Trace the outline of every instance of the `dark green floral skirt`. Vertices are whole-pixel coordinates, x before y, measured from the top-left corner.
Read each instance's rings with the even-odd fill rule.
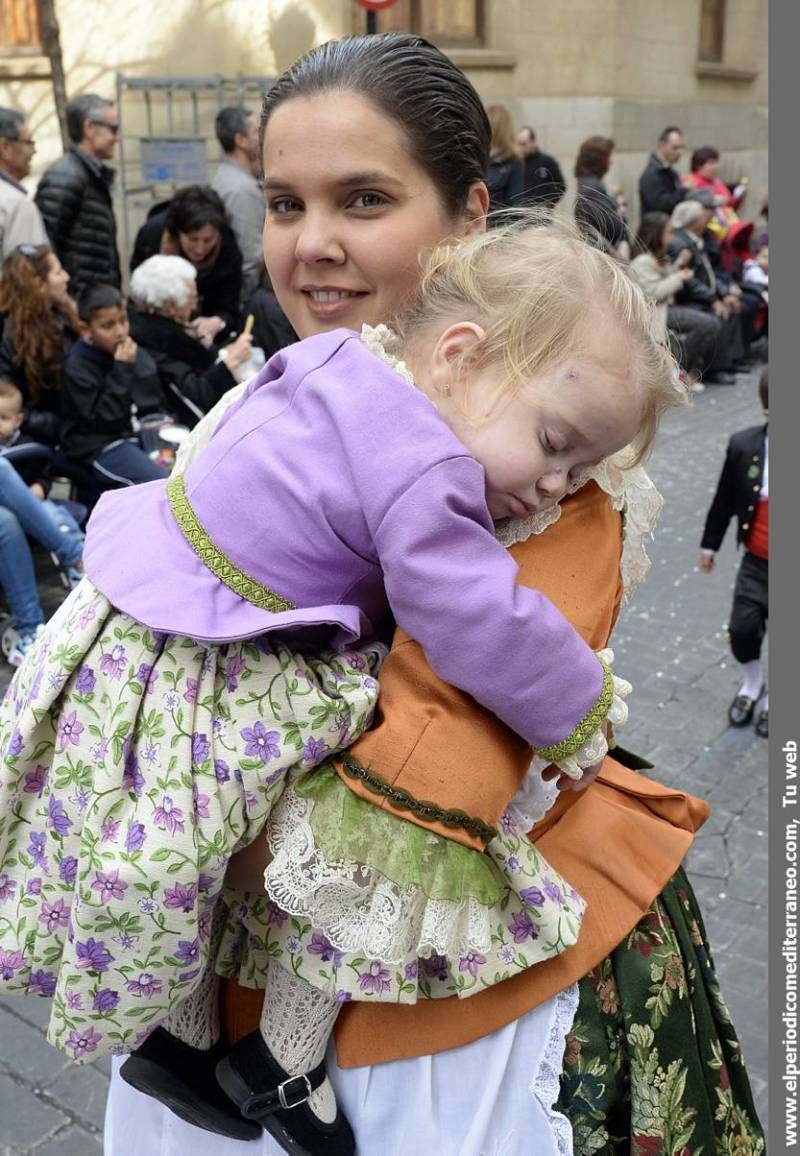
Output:
[[[558,1107],[572,1122],[575,1156],[630,1154],[634,1156],[753,1156],[766,1150],[738,1040],[720,991],[703,923],[691,885],[681,868],[627,938],[580,983],[580,1004],[567,1045]]]

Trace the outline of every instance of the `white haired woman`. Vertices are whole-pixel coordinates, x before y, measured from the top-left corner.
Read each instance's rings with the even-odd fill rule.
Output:
[[[138,266],[131,277],[129,310],[130,328],[134,340],[151,354],[157,364],[167,404],[173,418],[191,428],[236,382],[235,371],[250,359],[252,340],[248,334],[241,334],[221,350],[207,347],[189,328],[189,322],[197,305],[196,269],[191,262],[179,256],[154,255]]]
[[[739,296],[732,291],[730,276],[720,268],[713,236],[707,231],[714,209],[692,198],[688,198],[675,207],[671,217],[672,239],[666,256],[674,262],[685,249],[690,256],[686,266],[692,274],[675,295],[675,305],[701,311],[718,319],[719,329],[711,359],[705,368],[704,381],[724,385],[735,384],[734,363],[743,353]]]

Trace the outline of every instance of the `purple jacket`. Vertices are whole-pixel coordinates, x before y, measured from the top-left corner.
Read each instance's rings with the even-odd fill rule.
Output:
[[[341,330],[313,337],[276,354],[222,420],[205,453],[185,473],[185,500],[162,480],[105,494],[91,517],[84,556],[86,574],[113,605],[154,630],[220,643],[272,632],[286,634],[299,627],[324,627],[330,644],[342,647],[370,634],[389,607],[401,627],[420,642],[436,674],[475,697],[537,748],[563,741],[595,705],[603,687],[603,667],[577,633],[543,595],[516,584],[517,565],[496,539],[486,503],[483,470],[442,420],[431,401],[368,351],[355,334]]]

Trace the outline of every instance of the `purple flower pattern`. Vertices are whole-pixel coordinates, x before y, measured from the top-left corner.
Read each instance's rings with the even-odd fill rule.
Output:
[[[121,1049],[110,1033],[122,1031],[132,1044],[146,1033],[151,1020],[130,1013],[176,1002],[206,965],[212,914],[229,855],[246,822],[258,832],[285,787],[290,769],[314,765],[365,727],[375,701],[360,654],[285,662],[278,675],[287,679],[273,705],[262,691],[280,670],[274,645],[259,642],[215,648],[165,636],[154,645],[152,635],[113,610],[85,583],[60,627],[71,644],[37,648],[36,661],[22,666],[0,712],[0,749],[19,751],[3,769],[4,781],[27,823],[25,866],[0,860],[0,912],[13,918],[0,926],[0,988],[60,996],[64,1016],[55,1029],[55,1044],[78,1062]],[[220,959],[255,980],[264,948],[345,1003],[349,998],[406,1002],[421,993],[440,995],[469,990],[547,955],[544,944],[574,941],[583,905],[506,819],[493,843],[492,854],[511,884],[506,903],[494,916],[497,943],[426,960],[411,954],[396,964],[341,952],[328,929],[299,923],[261,895],[232,911]],[[300,723],[302,746],[284,736],[286,693]],[[40,949],[64,951],[60,970],[42,959]],[[186,852],[194,837],[204,851],[202,871]],[[37,712],[21,713],[37,680]],[[28,959],[24,946],[35,929],[37,959]],[[83,833],[89,823],[91,845],[100,857],[89,861]],[[112,716],[101,697],[123,707]]]

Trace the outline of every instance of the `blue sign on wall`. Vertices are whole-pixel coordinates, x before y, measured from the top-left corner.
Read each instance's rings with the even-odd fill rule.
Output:
[[[141,139],[141,164],[143,180],[151,182],[206,183],[208,178],[205,141],[194,138],[152,137]]]

